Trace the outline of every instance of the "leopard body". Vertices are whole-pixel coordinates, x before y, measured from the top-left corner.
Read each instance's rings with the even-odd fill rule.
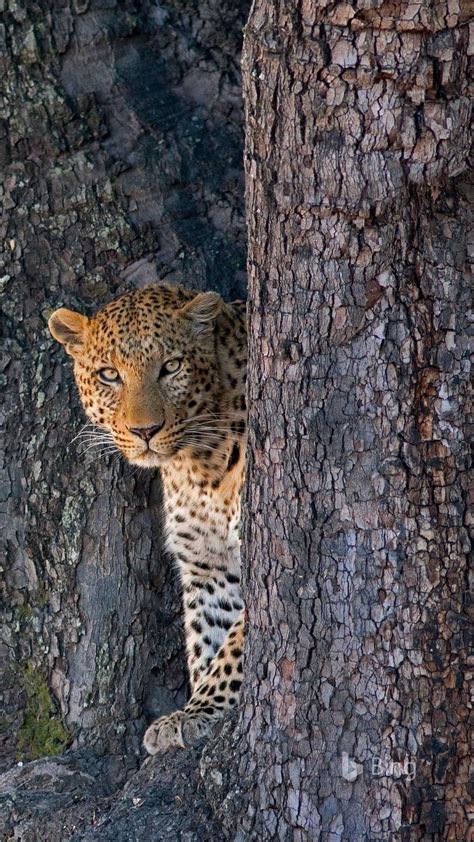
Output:
[[[105,306],[93,318],[62,308],[53,313],[49,322],[51,333],[74,359],[74,374],[84,409],[99,437],[117,447],[129,462],[146,468],[161,467],[164,495],[166,545],[177,561],[182,583],[185,634],[191,697],[184,709],[154,721],[145,732],[144,745],[150,755],[192,743],[209,732],[212,722],[237,703],[242,679],[243,605],[240,584],[240,499],[244,470],[246,435],[245,383],[246,369],[246,340],[245,315],[243,302],[226,303],[215,293],[198,293],[178,287],[150,286],[127,294]]]

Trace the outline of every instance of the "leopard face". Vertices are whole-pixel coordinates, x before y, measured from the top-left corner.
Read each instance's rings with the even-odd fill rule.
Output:
[[[225,303],[216,293],[194,293],[183,289],[154,286],[128,293],[109,304],[91,318],[63,308],[54,312],[49,321],[50,332],[74,359],[74,372],[82,403],[89,419],[109,434],[110,439],[131,463],[144,467],[156,467],[173,458],[179,451],[191,446],[202,419],[209,418],[218,402],[220,383],[218,362],[216,358],[215,323]]]

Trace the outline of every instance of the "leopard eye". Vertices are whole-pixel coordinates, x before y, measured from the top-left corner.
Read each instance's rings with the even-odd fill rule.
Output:
[[[121,380],[119,374],[114,368],[108,367],[100,369],[97,373],[98,378],[101,382],[108,385],[121,383]]]
[[[175,374],[181,367],[181,359],[173,359],[164,363],[160,371],[160,378],[169,374]]]

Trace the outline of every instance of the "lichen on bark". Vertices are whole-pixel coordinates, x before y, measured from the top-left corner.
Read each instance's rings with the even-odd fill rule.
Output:
[[[51,695],[46,679],[31,664],[27,664],[22,671],[22,682],[26,700],[24,719],[18,733],[17,750],[17,757],[18,761],[35,760],[44,757],[61,754],[71,741],[71,736],[61,721]]]

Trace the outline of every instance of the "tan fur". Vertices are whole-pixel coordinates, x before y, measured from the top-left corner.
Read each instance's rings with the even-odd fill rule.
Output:
[[[49,320],[51,333],[74,358],[74,372],[84,409],[91,420],[131,463],[145,467],[161,467],[165,499],[167,548],[176,556],[181,575],[189,672],[193,695],[184,709],[154,722],[145,734],[144,745],[151,755],[193,741],[207,733],[212,721],[237,702],[241,682],[243,626],[240,584],[240,548],[238,532],[246,437],[245,416],[246,331],[242,302],[226,305],[216,293],[200,293],[162,286],[132,292],[111,303],[90,319],[61,307]]]

